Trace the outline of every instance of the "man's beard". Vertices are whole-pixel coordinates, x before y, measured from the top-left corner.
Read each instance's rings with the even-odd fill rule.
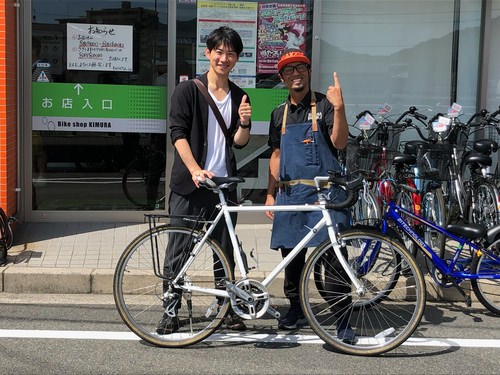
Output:
[[[304,91],[305,87],[306,86],[302,85],[298,87],[293,87],[292,90],[296,92],[300,92]]]

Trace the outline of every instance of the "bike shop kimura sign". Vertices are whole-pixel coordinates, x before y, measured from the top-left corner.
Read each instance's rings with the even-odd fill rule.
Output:
[[[150,133],[166,133],[166,87],[154,86],[124,85],[32,82],[32,124],[33,130],[64,131],[123,132]]]

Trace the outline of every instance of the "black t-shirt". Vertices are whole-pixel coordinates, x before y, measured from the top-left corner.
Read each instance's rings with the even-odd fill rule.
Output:
[[[290,103],[289,98],[272,111],[270,123],[268,145],[273,149],[280,148],[282,122],[284,114],[285,104],[288,103],[287,125],[297,124],[301,123],[312,122],[311,115],[311,90],[297,106]],[[317,123],[327,143],[330,147],[335,156],[337,152],[330,140],[330,135],[333,128],[333,116],[334,112],[333,107],[324,94],[315,92],[316,100]]]

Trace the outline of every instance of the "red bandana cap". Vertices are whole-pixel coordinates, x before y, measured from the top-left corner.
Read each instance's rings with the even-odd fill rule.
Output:
[[[302,50],[298,49],[288,49],[284,51],[284,52],[281,56],[277,64],[278,70],[279,72],[286,65],[291,63],[298,62],[307,63],[305,64],[310,65],[310,61],[309,59]]]

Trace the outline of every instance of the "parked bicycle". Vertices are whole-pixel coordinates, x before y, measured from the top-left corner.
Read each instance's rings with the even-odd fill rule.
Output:
[[[8,218],[5,212],[0,206],[0,266],[4,266],[7,262],[7,252],[11,247],[13,243],[13,232],[11,226],[15,219],[13,216],[9,217]]]
[[[357,191],[361,188],[361,177],[349,182],[332,176],[314,178],[319,203],[314,205],[266,206],[229,206],[222,193],[229,185],[245,181],[239,177],[206,179],[204,186],[218,194],[220,201],[219,210],[213,220],[201,221],[197,218],[185,218],[186,227],[177,227],[157,222],[169,216],[147,215],[150,220],[150,228],[131,242],[119,259],[114,276],[113,293],[118,311],[127,326],[142,339],[155,345],[169,347],[181,347],[197,343],[206,338],[220,326],[230,307],[243,319],[257,319],[268,313],[278,319],[280,315],[270,304],[269,286],[277,276],[320,230],[326,227],[330,238],[313,250],[306,262],[300,281],[300,298],[303,311],[314,332],[329,345],[346,353],[361,355],[375,355],[394,349],[405,341],[417,328],[425,308],[425,285],[422,274],[415,260],[399,242],[378,232],[372,234],[379,244],[376,259],[367,255],[366,260],[360,259],[359,253],[370,254],[370,249],[365,248],[366,232],[354,229],[338,234],[328,210],[345,208],[354,203]],[[250,278],[245,255],[230,218],[230,213],[280,211],[320,211],[322,215],[319,221],[263,281]],[[172,235],[185,238],[185,258],[173,279],[164,277],[163,270],[169,239]],[[230,232],[237,273],[233,274],[225,253],[217,242],[210,238],[212,231],[222,219]],[[325,185],[331,183],[343,186],[349,193],[345,202],[335,204],[328,202]],[[175,332],[163,335],[156,333],[156,325],[165,313],[178,318],[179,326]],[[347,341],[337,336],[336,327],[340,320],[348,320],[358,336],[355,341]],[[340,283],[351,287],[343,293],[332,293]]]
[[[165,209],[165,177],[166,157],[165,150],[151,145],[142,147],[137,151],[136,156],[129,164],[124,171],[122,178],[122,190],[129,201],[138,207],[148,210],[161,209]]]
[[[372,248],[383,247],[378,243],[380,235],[387,235],[391,233],[393,226],[397,228],[413,241],[426,258],[430,269],[430,273],[437,285],[443,288],[455,287],[463,296],[468,306],[472,305],[470,295],[464,289],[468,280],[476,297],[487,309],[496,314],[500,314],[500,226],[493,227],[488,229],[483,225],[471,223],[448,224],[446,229],[420,217],[393,202],[388,202],[383,219],[376,228],[365,230],[365,237],[364,248],[371,250],[360,253],[359,262],[363,262],[369,256],[376,260],[378,250],[373,252]],[[444,257],[440,256],[437,251],[433,249],[432,244],[420,236],[408,222],[417,220],[422,225],[440,233],[446,237],[448,245],[454,247],[454,252]]]

